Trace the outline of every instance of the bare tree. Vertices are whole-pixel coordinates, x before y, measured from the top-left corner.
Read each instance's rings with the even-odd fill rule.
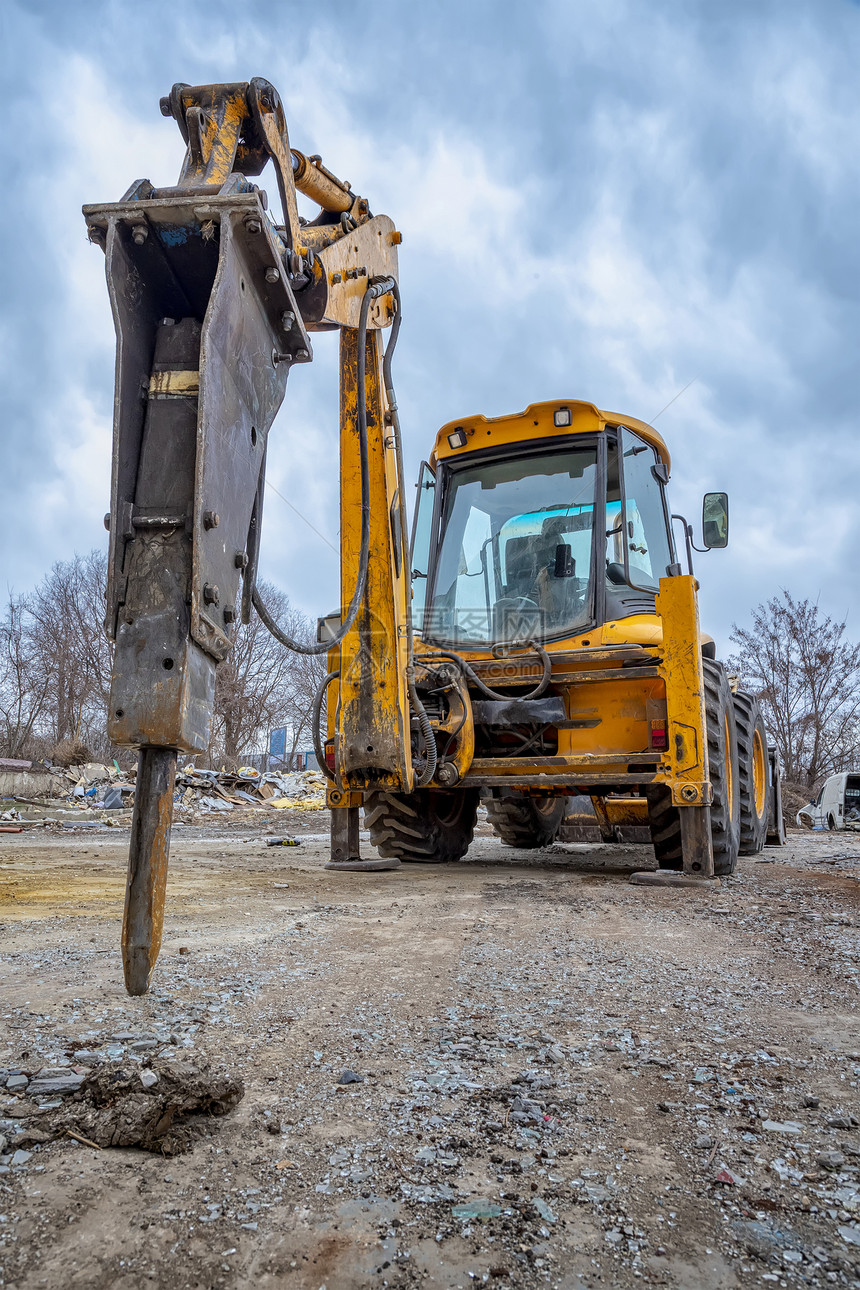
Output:
[[[47,683],[45,714],[50,720],[49,733],[55,743],[70,739],[79,739],[106,752],[105,714],[109,690],[112,648],[105,636],[103,627],[107,559],[103,552],[95,550],[84,556],[74,555],[70,561],[57,562],[33,593],[22,599],[23,625],[41,673]]]
[[[307,747],[313,740],[312,722],[314,701],[328,671],[328,663],[325,655],[295,655],[292,663],[290,681],[290,701],[286,724],[290,738],[289,758],[291,762],[301,746]],[[305,642],[314,638],[310,621],[306,619],[307,629],[297,638]],[[325,706],[322,710],[324,723]]]
[[[325,662],[288,652],[272,637],[254,613],[249,624],[236,623],[232,631],[233,648],[216,673],[215,709],[209,755],[212,762],[236,765],[242,755],[263,745],[270,729],[285,726],[291,733],[293,754],[309,726],[316,681],[325,675]],[[300,611],[291,607],[287,596],[270,584],[261,583],[258,588],[271,611],[289,635],[303,641],[312,639],[312,624]]]
[[[3,620],[0,624],[0,754],[12,758],[24,758],[34,753],[34,737],[38,731],[46,708],[51,681],[50,674],[42,667],[40,658],[27,631],[21,602],[10,595]]]
[[[112,648],[103,631],[106,557],[97,551],[56,564],[32,593],[17,599],[10,596],[0,627],[0,756],[51,755],[51,750],[80,743],[105,759],[115,753],[107,738],[106,715],[110,684]],[[310,658],[288,652],[271,637],[256,614],[247,626],[237,623],[233,629],[233,649],[216,673],[215,706],[209,752],[210,763],[236,765],[243,755],[264,745],[270,728],[286,726],[291,755],[309,738],[313,699],[326,671],[325,658]],[[301,640],[312,640],[312,623],[273,586],[262,584],[260,590],[289,635]]]
[[[860,648],[845,639],[845,621],[837,622],[819,612],[818,606],[809,600],[797,601],[784,589],[780,596],[756,607],[751,630],[734,627],[731,636],[739,651],[729,662],[742,678],[745,687],[759,695],[767,723],[777,743],[788,780],[811,787],[823,776],[849,767],[857,760],[860,737]]]

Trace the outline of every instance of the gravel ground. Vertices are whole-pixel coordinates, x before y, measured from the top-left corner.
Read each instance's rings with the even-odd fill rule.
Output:
[[[0,1199],[0,1284],[4,1287],[243,1287],[348,1290],[358,1287],[515,1287],[860,1285],[860,1028],[860,835],[793,833],[788,846],[742,862],[737,875],[710,892],[630,886],[626,875],[654,863],[650,847],[569,845],[529,854],[504,848],[483,825],[465,862],[369,874],[326,873],[325,813],[176,825],[164,944],[151,995],[135,1001],[124,995],[118,950],[127,830],[37,832],[0,837]],[[244,1081],[246,1096],[228,1116],[209,1119],[189,1153],[168,1158],[130,1148],[97,1150],[67,1136],[52,1139],[39,1105],[61,1100],[27,1088],[34,1077],[71,1081],[103,1062],[140,1068],[176,1058],[211,1064]],[[302,840],[296,849],[266,849],[264,837],[287,828]]]

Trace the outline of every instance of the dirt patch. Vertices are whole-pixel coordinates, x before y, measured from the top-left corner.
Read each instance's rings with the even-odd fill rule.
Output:
[[[57,1137],[70,1130],[103,1147],[136,1147],[168,1156],[182,1153],[204,1134],[209,1117],[222,1116],[235,1108],[244,1095],[244,1086],[241,1080],[224,1072],[185,1063],[160,1061],[144,1068],[107,1065],[88,1076],[79,1091],[61,1108],[40,1119],[40,1126]]]

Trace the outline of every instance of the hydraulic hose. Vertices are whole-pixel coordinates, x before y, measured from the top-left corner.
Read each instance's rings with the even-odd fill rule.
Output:
[[[269,632],[286,648],[297,653],[316,656],[326,653],[341,643],[348,633],[357,617],[366,584],[369,558],[370,506],[369,457],[367,431],[367,410],[365,396],[366,340],[368,311],[371,301],[390,290],[393,279],[384,279],[369,285],[362,299],[358,331],[358,365],[357,369],[360,472],[361,488],[361,526],[359,564],[355,587],[347,612],[338,633],[327,641],[307,644],[290,637],[282,631],[266,608],[255,586],[252,595],[252,601],[259,616]]]
[[[336,783],[336,776],[329,767],[325,759],[324,747],[320,735],[320,725],[322,705],[329,685],[332,681],[340,677],[340,669],[328,673],[320,686],[313,702],[311,730],[316,760],[323,773],[331,782]]]
[[[493,690],[485,684],[464,658],[452,652],[434,649],[433,655],[452,660],[460,669],[463,674],[479,691],[490,699],[506,701],[512,697]],[[537,687],[525,694],[518,697],[524,700],[536,699],[546,691],[551,679],[551,660],[546,650],[537,641],[524,641],[521,648],[529,647],[537,653],[541,660],[544,669],[542,678]]]
[[[394,278],[384,278],[370,283],[362,299],[358,332],[357,378],[362,520],[358,571],[353,596],[339,631],[327,641],[308,644],[295,640],[282,631],[267,609],[255,586],[252,595],[252,603],[267,629],[284,647],[303,655],[318,655],[329,652],[343,641],[355,621],[366,586],[369,556],[370,503],[369,462],[365,390],[367,317],[371,301],[391,291],[397,304],[389,341],[383,356],[383,380],[387,395],[396,455],[400,522],[401,558],[405,561],[408,555],[406,540],[408,524],[403,486],[404,477],[399,419],[391,371],[391,364],[402,320],[399,288]],[[438,757],[432,726],[417,691],[414,674],[411,599],[407,596],[406,603],[407,653],[406,678],[409,701],[416,715],[425,751],[425,763],[415,782],[415,788],[424,787],[435,775]],[[331,673],[320,688],[314,707],[314,752],[326,776],[334,780],[317,746],[319,740],[318,720],[326,687],[340,673]]]
[[[402,320],[401,301],[398,284],[394,282],[391,290],[397,306],[389,340],[383,355],[383,381],[388,403],[388,412],[395,449],[398,486],[398,505],[400,520],[401,559],[406,563],[409,555],[407,539],[408,527],[406,504],[403,487],[404,475],[400,426],[398,409],[391,371],[392,360]],[[415,780],[414,788],[425,787],[434,777],[438,762],[438,753],[432,726],[416,688],[413,652],[413,627],[410,586],[407,590],[405,616],[407,650],[406,671],[406,682],[410,705],[416,715],[425,751],[425,764]]]

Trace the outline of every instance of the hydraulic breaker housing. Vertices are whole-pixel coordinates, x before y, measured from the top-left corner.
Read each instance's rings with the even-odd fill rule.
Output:
[[[310,341],[281,261],[280,247],[256,193],[211,197],[202,211],[198,202],[175,197],[86,209],[91,228],[104,228],[107,276],[117,335],[109,571],[106,630],[116,642],[108,734],[117,744],[170,747],[194,754],[208,748],[216,664],[227,656],[242,572],[255,554],[268,430],[283,398],[290,366],[311,359]]]

